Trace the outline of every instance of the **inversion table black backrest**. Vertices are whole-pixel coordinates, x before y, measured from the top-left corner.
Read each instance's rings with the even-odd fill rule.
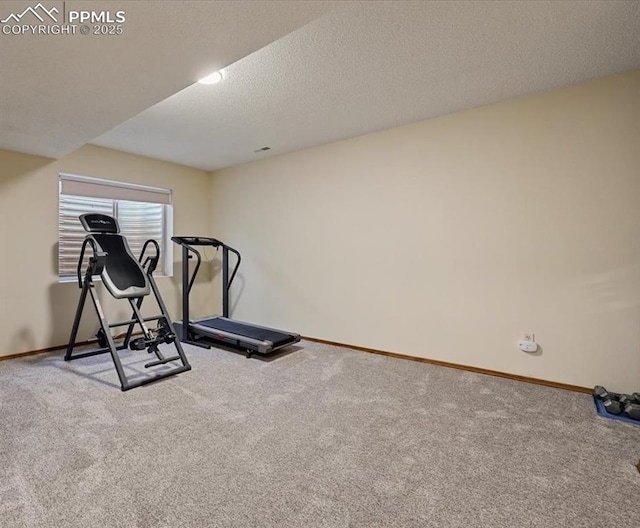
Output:
[[[105,286],[115,298],[136,298],[145,296],[150,293],[150,287],[146,275],[139,262],[133,255],[124,236],[121,235],[117,219],[103,214],[90,213],[79,216],[84,229],[90,233],[86,237],[93,239],[99,250],[107,254],[104,267],[100,275]]]

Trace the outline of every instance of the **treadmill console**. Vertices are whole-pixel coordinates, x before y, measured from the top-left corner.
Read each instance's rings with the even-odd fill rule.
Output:
[[[209,237],[191,236],[172,236],[172,241],[176,243],[181,245],[194,246],[211,246],[215,247],[224,246],[223,242],[222,242],[217,239]]]

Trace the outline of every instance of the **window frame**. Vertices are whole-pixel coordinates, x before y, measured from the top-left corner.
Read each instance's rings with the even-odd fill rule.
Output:
[[[163,235],[161,258],[162,267],[163,271],[157,270],[153,275],[159,277],[173,277],[173,244],[171,240],[173,233],[173,193],[172,189],[145,185],[69,173],[59,172],[58,177],[58,207],[57,211],[58,231],[57,241],[58,245],[58,259],[57,268],[58,283],[77,282],[77,274],[61,276],[59,267],[60,237],[60,212],[61,196],[85,196],[92,199],[91,196],[63,192],[63,181],[78,182],[106,187],[110,187],[132,191],[138,191],[169,196],[166,202],[155,202],[137,199],[113,198],[93,196],[93,198],[105,198],[113,200],[117,219],[117,201],[129,201],[145,203],[159,203],[164,206],[162,231]]]

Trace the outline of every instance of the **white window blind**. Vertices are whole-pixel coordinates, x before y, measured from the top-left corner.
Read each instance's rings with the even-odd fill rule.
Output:
[[[138,257],[143,246],[146,241],[151,238],[157,241],[163,250],[164,230],[164,206],[161,204],[119,200],[115,204],[117,218],[120,226],[121,232],[127,239],[128,243],[133,254]]]
[[[157,241],[161,250],[161,258],[156,273],[170,275],[172,258],[170,239],[172,226],[171,211],[171,194],[170,190],[96,179],[79,176],[60,174],[59,212],[59,278],[64,279],[76,276],[78,260],[82,244],[87,234],[79,220],[80,214],[92,212],[107,214],[117,218],[120,226],[121,232],[126,238],[133,254],[138,257],[145,241],[151,238]]]

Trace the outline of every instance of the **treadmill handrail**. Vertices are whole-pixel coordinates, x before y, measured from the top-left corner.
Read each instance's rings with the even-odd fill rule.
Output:
[[[197,261],[189,282],[187,290],[187,295],[189,295],[194,284],[196,276],[199,270],[202,260],[200,252],[194,248],[189,246],[186,246],[188,250],[195,254]]]
[[[236,255],[237,259],[236,265],[235,266],[228,283],[227,288],[231,288],[230,287],[235,277],[240,265],[241,260],[241,256],[239,252],[233,248],[225,244],[223,244],[223,246]]]

